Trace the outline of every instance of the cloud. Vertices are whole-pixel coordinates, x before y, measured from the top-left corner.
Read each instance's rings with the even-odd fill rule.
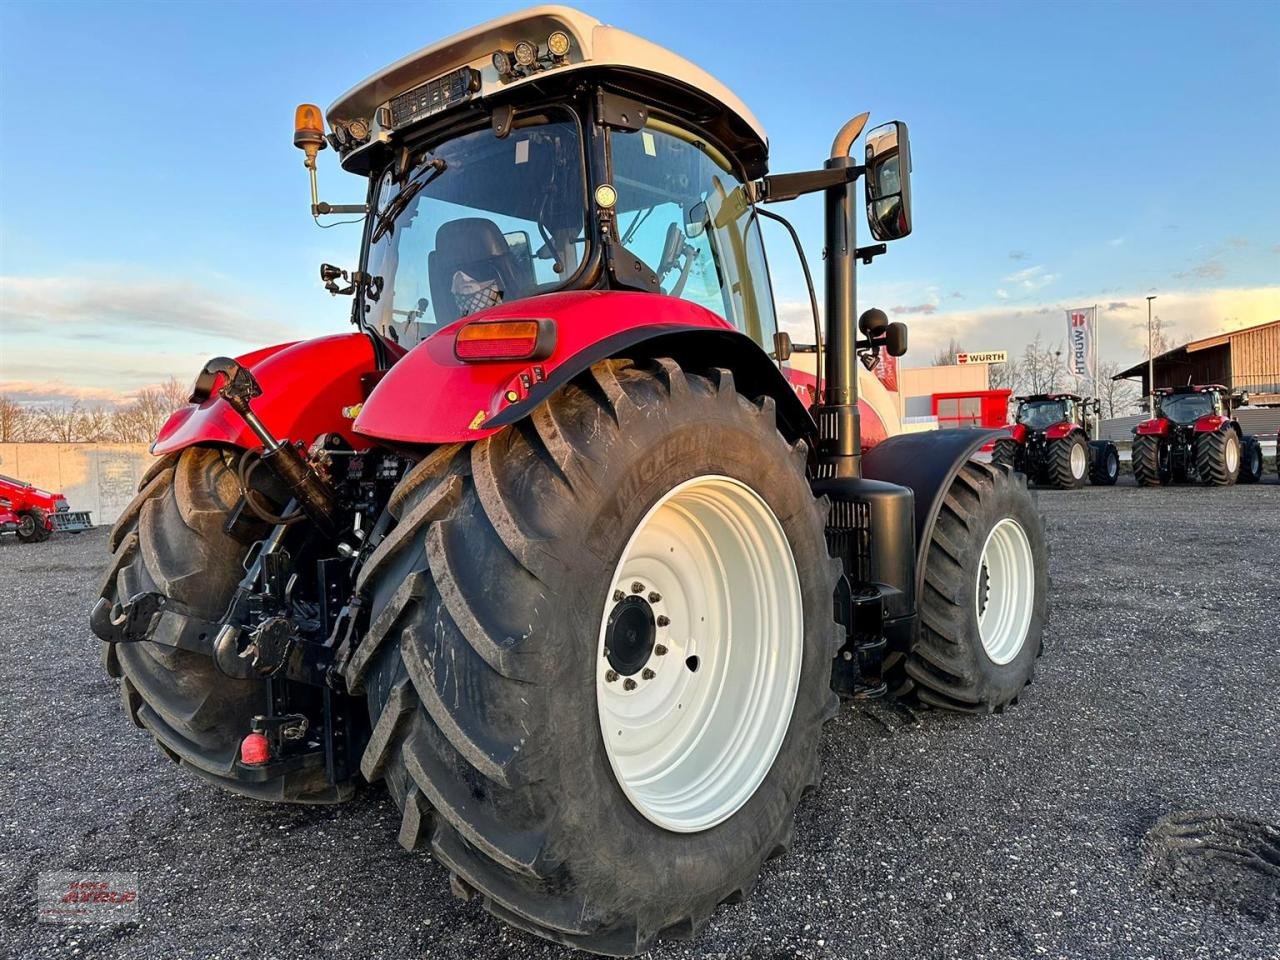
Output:
[[[1250,244],[1250,240],[1246,237],[1234,236],[1226,239],[1225,243],[1230,249],[1237,250],[1242,250],[1248,248]]]
[[[965,299],[964,294],[957,290],[958,291],[952,291],[949,295],[949,299]]]
[[[906,359],[913,366],[927,365],[937,349],[944,348],[954,338],[970,351],[1005,350],[1017,356],[1039,332],[1044,345],[1051,348],[1066,339],[1065,309],[1095,302],[1108,304],[1101,320],[1100,343],[1104,359],[1116,359],[1127,365],[1144,357],[1146,346],[1145,309],[1139,322],[1135,324],[1125,311],[1138,311],[1144,294],[1130,290],[1120,299],[1108,301],[1091,293],[1054,304],[1026,306],[1011,302],[999,302],[957,310],[943,310],[910,324],[911,350]],[[1280,319],[1280,285],[1249,288],[1163,290],[1155,302],[1166,335],[1176,344],[1234,329]],[[1107,316],[1112,310],[1125,313],[1125,318]]]
[[[130,398],[119,391],[111,388],[73,385],[59,380],[34,381],[30,380],[0,380],[0,394],[22,405],[60,405],[78,402],[86,406],[115,405],[125,402]]]
[[[1188,279],[1192,278],[1209,279],[1221,279],[1226,275],[1227,269],[1220,261],[1211,259],[1197,264],[1188,270],[1179,272],[1174,275],[1176,279]]]
[[[298,335],[295,328],[262,316],[262,311],[238,300],[230,291],[187,280],[157,278],[99,279],[87,277],[0,277],[0,317],[6,334],[54,332],[59,336],[74,335],[129,342],[164,331],[256,343],[283,340]]]
[[[1028,255],[1026,251],[1018,250],[1010,252],[1008,255],[1009,259],[1015,261],[1022,261],[1028,259]]]
[[[1119,247],[1125,243],[1126,238],[1122,236],[1113,238],[1106,241],[1107,245],[1111,247]]]
[[[890,314],[921,314],[930,315],[936,313],[938,309],[938,305],[931,303],[925,303],[911,306],[896,306],[891,308]]]
[[[1021,294],[1030,294],[1040,290],[1058,280],[1058,275],[1047,272],[1043,266],[1037,265],[1022,269],[1003,278],[1005,284],[1013,285]],[[1006,289],[1002,287],[996,293],[997,297],[1007,300],[1010,296]]]

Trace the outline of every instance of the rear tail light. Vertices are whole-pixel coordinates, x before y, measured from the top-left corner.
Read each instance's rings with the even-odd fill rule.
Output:
[[[521,319],[517,320],[478,320],[465,324],[458,332],[455,339],[455,356],[463,362],[485,362],[547,359],[555,349],[556,331],[554,321],[547,319]]]

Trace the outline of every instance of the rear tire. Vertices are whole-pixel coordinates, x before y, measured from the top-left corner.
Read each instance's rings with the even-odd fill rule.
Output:
[[[907,654],[886,659],[885,681],[893,695],[947,710],[974,713],[999,712],[1016,700],[1033,675],[1035,662],[1043,650],[1043,634],[1048,618],[1048,551],[1042,524],[1024,477],[1000,466],[983,464],[970,460],[954,478],[933,529],[926,556],[918,631]]]
[[[1264,458],[1261,444],[1255,436],[1244,436],[1242,448],[1242,456],[1238,482],[1242,484],[1254,484],[1261,481],[1264,469]]]
[[[1088,474],[1088,449],[1085,441],[1079,433],[1072,433],[1065,437],[1049,441],[1046,466],[1046,478],[1048,485],[1058,489],[1074,489],[1083,486]]]
[[[997,440],[992,451],[992,463],[1003,466],[1007,466],[1011,469],[1016,469],[1018,445],[1015,440],[1007,438]]]
[[[1161,442],[1159,437],[1144,434],[1135,436],[1131,450],[1131,466],[1135,479],[1139,486],[1150,487],[1160,486],[1168,483],[1168,478],[1162,469],[1160,448]]]
[[[41,511],[33,509],[19,514],[19,525],[16,533],[19,540],[24,543],[37,543],[49,540],[50,532],[47,527],[47,515]]]
[[[1110,486],[1116,484],[1119,473],[1119,464],[1118,451],[1114,444],[1108,442],[1095,447],[1095,458],[1090,471],[1090,483],[1097,486]]]
[[[171,601],[170,608],[215,622],[223,615],[242,576],[248,545],[227,535],[223,526],[242,495],[229,452],[198,447],[162,459],[145,474],[138,495],[117,521],[109,542],[114,555],[99,594],[116,610],[140,593],[159,592]],[[135,724],[149,732],[165,755],[225,790],[263,800],[322,804],[345,799],[353,792],[350,783],[336,788],[328,784],[323,768],[307,768],[266,782],[246,782],[236,766],[240,741],[249,732],[251,717],[267,713],[267,681],[230,678],[217,669],[211,657],[149,641],[103,644],[103,664],[110,676],[119,678],[122,707]]]
[[[1239,435],[1229,425],[1212,432],[1198,434],[1195,443],[1196,467],[1200,482],[1210,486],[1227,486],[1235,483],[1241,471],[1242,453]]]
[[[405,477],[388,507],[399,522],[360,573],[372,596],[371,627],[348,670],[348,682],[366,686],[374,729],[361,768],[370,781],[383,777],[404,814],[399,841],[409,850],[424,844],[451,873],[455,893],[480,897],[487,911],[519,928],[580,949],[619,955],[645,950],[658,936],[691,937],[720,903],[742,899],[754,886],[763,861],[788,849],[796,804],[819,780],[818,747],[822,725],[838,708],[829,678],[840,641],[831,602],[838,566],[826,551],[823,508],[813,497],[804,473],[805,444],[788,445],[776,428],[772,399],[753,404],[738,394],[728,371],[688,374],[669,359],[647,366],[607,360],[563,388],[529,418],[477,444],[437,447]],[[676,491],[714,476],[734,479],[768,504],[793,557],[803,629],[794,633],[798,675],[793,708],[753,712],[748,702],[738,715],[782,725],[774,760],[764,759],[759,784],[721,819],[664,828],[654,799],[635,798],[619,761],[623,743],[606,744],[604,725],[617,707],[610,692],[633,680],[654,686],[629,688],[636,697],[663,689],[664,671],[712,671],[715,642],[686,659],[677,644],[719,616],[726,595],[713,591],[686,605],[678,589],[655,589],[690,544],[713,540],[709,525],[673,523],[669,540],[652,546],[635,571],[618,558],[632,556],[632,531],[649,528],[649,511]],[[608,638],[640,634],[601,632],[624,605],[645,606],[667,611],[672,647],[647,679],[630,660],[610,682],[599,645]],[[661,711],[663,722],[689,715],[699,703],[678,692]],[[627,729],[643,741],[647,706]],[[718,765],[706,762],[708,782]]]

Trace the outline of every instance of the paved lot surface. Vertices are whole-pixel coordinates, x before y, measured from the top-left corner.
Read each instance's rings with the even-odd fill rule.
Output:
[[[1048,648],[1034,685],[1012,712],[979,720],[932,714],[918,718],[889,706],[849,708],[827,729],[825,785],[802,806],[792,854],[770,866],[747,904],[721,909],[699,941],[662,946],[654,957],[1280,958],[1280,878],[1256,874],[1250,911],[1233,906],[1232,859],[1213,882],[1217,904],[1194,896],[1195,882],[1172,893],[1147,881],[1146,836],[1160,817],[1174,811],[1210,809],[1280,824],[1280,492],[1273,470],[1261,487],[1087,490],[1039,495],[1050,528],[1056,608]],[[86,618],[104,556],[104,532],[32,546],[0,545],[0,957],[467,957],[562,957],[569,953],[509,929],[449,895],[445,873],[425,856],[404,854],[394,842],[399,820],[381,791],[371,789],[340,809],[268,807],[221,794],[164,760],[118,709],[115,685],[102,674]],[[142,919],[118,928],[66,928],[35,923],[35,876],[43,870],[138,871]],[[1261,849],[1258,862],[1280,864],[1278,848]]]

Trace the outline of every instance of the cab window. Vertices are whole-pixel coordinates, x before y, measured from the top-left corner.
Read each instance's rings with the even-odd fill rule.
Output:
[[[634,132],[611,131],[612,182],[617,192],[618,231],[622,244],[656,273],[663,293],[702,305],[726,320],[771,352],[777,323],[758,218],[746,198],[742,182],[725,157],[712,145],[676,125],[651,117],[644,129]]]

